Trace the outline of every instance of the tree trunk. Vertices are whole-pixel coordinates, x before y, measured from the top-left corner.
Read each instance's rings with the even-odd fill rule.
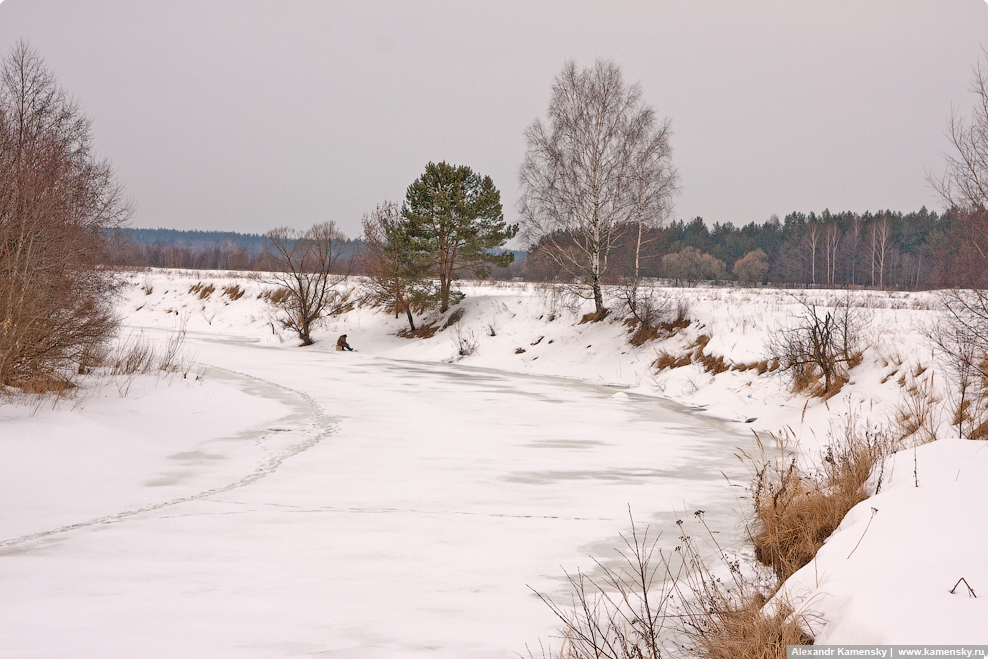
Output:
[[[450,295],[450,281],[444,277],[440,277],[440,289],[441,297],[440,312],[445,313],[450,307],[449,301]]]
[[[604,305],[601,287],[599,280],[595,278],[592,282],[592,287],[595,306],[595,320],[602,320],[606,314],[606,309]]]
[[[412,314],[411,313],[410,308],[406,303],[405,310],[411,331],[415,331],[415,327]]]

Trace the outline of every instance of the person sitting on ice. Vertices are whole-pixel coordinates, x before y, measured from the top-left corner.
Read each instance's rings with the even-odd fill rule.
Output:
[[[341,351],[346,350],[353,351],[353,348],[348,344],[347,339],[347,334],[343,333],[338,339],[336,345],[336,350]]]

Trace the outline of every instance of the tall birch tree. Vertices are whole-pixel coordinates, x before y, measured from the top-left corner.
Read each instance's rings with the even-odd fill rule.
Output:
[[[568,61],[554,82],[546,120],[538,119],[524,132],[528,148],[520,170],[522,235],[533,248],[544,252],[580,284],[583,295],[594,300],[596,318],[603,318],[606,312],[601,285],[607,272],[609,255],[624,231],[637,226],[656,226],[666,219],[670,212],[678,178],[671,161],[670,122],[658,118],[653,108],[645,103],[639,84],[627,85],[617,64],[601,59],[589,68],[579,69],[574,61]]]

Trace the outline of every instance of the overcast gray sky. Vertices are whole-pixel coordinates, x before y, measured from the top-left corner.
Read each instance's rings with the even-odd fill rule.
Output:
[[[973,102],[967,88],[984,40],[988,46],[988,4],[983,0],[806,1],[732,0],[500,0],[340,1],[4,0],[0,6],[0,48],[5,54],[18,38],[29,40],[94,122],[97,148],[111,160],[137,207],[134,226],[255,232],[334,219],[350,236],[358,236],[360,216],[385,199],[399,200],[429,160],[464,164],[491,177],[501,191],[507,219],[516,220],[517,172],[524,150],[523,130],[545,112],[552,80],[568,58],[587,66],[600,56],[618,62],[629,82],[641,82],[646,101],[672,122],[674,157],[683,185],[673,216],[741,225],[794,211],[942,208],[924,178],[926,170],[942,168],[942,154],[950,148],[943,133],[952,108],[967,113]]]

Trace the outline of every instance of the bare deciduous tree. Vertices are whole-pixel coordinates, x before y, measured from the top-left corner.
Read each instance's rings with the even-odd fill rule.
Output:
[[[734,264],[733,271],[740,281],[746,283],[754,283],[761,282],[765,277],[769,268],[768,257],[764,250],[759,248],[748,253]]]
[[[836,220],[832,219],[826,223],[825,234],[825,251],[827,267],[827,283],[832,286],[836,283],[836,279],[838,248],[842,237],[841,229]]]
[[[361,256],[362,269],[368,280],[369,296],[373,302],[383,305],[396,314],[405,313],[411,330],[416,330],[412,310],[422,310],[431,291],[421,285],[430,268],[430,261],[413,248],[413,243],[402,223],[401,207],[393,202],[383,202],[363,218],[362,223],[364,231],[365,246]]]
[[[279,269],[273,276],[273,281],[286,293],[271,298],[272,302],[281,313],[279,320],[283,327],[297,333],[303,346],[312,345],[311,330],[322,317],[340,314],[352,307],[351,290],[344,287],[349,275],[349,264],[343,260],[343,244],[346,239],[333,221],[315,225],[304,232],[285,227],[270,231],[267,236]]]
[[[726,278],[726,267],[724,262],[706,253],[701,253],[699,249],[687,246],[678,252],[665,255],[662,259],[663,271],[667,277],[673,278],[680,282],[684,282],[691,286],[696,285],[699,281],[710,280],[717,280]]]
[[[0,66],[0,384],[31,388],[56,388],[71,383],[72,370],[81,371],[87,354],[96,354],[115,333],[118,324],[112,306],[113,281],[109,273],[98,267],[107,229],[121,225],[131,214],[108,162],[97,159],[92,150],[91,123],[61,88],[38,54],[23,41],[14,46]]]
[[[546,123],[538,119],[526,130],[527,152],[520,170],[522,231],[531,246],[543,251],[568,273],[579,280],[594,303],[597,318],[606,315],[601,284],[606,272],[609,253],[624,230],[636,226],[653,226],[663,221],[669,214],[678,176],[672,166],[669,121],[659,121],[653,109],[644,103],[639,84],[626,85],[617,64],[599,59],[591,68],[580,69],[570,60],[554,81]]]
[[[988,66],[979,58],[970,89],[977,99],[971,116],[966,118],[954,112],[948,125],[947,131],[956,153],[946,156],[947,168],[941,176],[928,175],[928,180],[948,204],[957,218],[968,225],[970,244],[981,258],[983,268],[988,266],[988,140]],[[932,337],[941,349],[955,372],[959,386],[960,400],[955,421],[960,433],[964,435],[964,422],[970,416],[974,427],[966,436],[976,437],[986,432],[983,419],[970,415],[966,409],[974,398],[984,400],[988,392],[988,292],[980,289],[942,291],[941,298],[945,312],[942,322]]]
[[[807,225],[804,240],[806,246],[805,248],[808,253],[808,259],[810,264],[811,280],[812,284],[816,285],[816,256],[819,243],[823,233],[821,226],[815,219],[811,219]]]
[[[871,228],[872,252],[872,286],[876,286],[876,268],[878,273],[877,285],[884,289],[884,278],[886,270],[886,259],[889,253],[891,237],[891,225],[887,216],[883,214],[873,220]]]
[[[984,403],[988,398],[988,292],[981,290],[948,289],[940,292],[944,313],[940,322],[933,330],[931,338],[939,348],[949,367],[953,372],[958,398],[954,424],[960,435],[979,439],[988,436]]]
[[[988,239],[988,138],[988,67],[980,58],[970,88],[976,99],[974,111],[968,119],[954,112],[948,124],[948,135],[955,150],[955,154],[946,156],[947,170],[939,177],[929,173],[928,180],[949,205],[962,212],[964,220],[970,223],[981,238]],[[976,243],[977,250],[988,260],[982,245]]]

